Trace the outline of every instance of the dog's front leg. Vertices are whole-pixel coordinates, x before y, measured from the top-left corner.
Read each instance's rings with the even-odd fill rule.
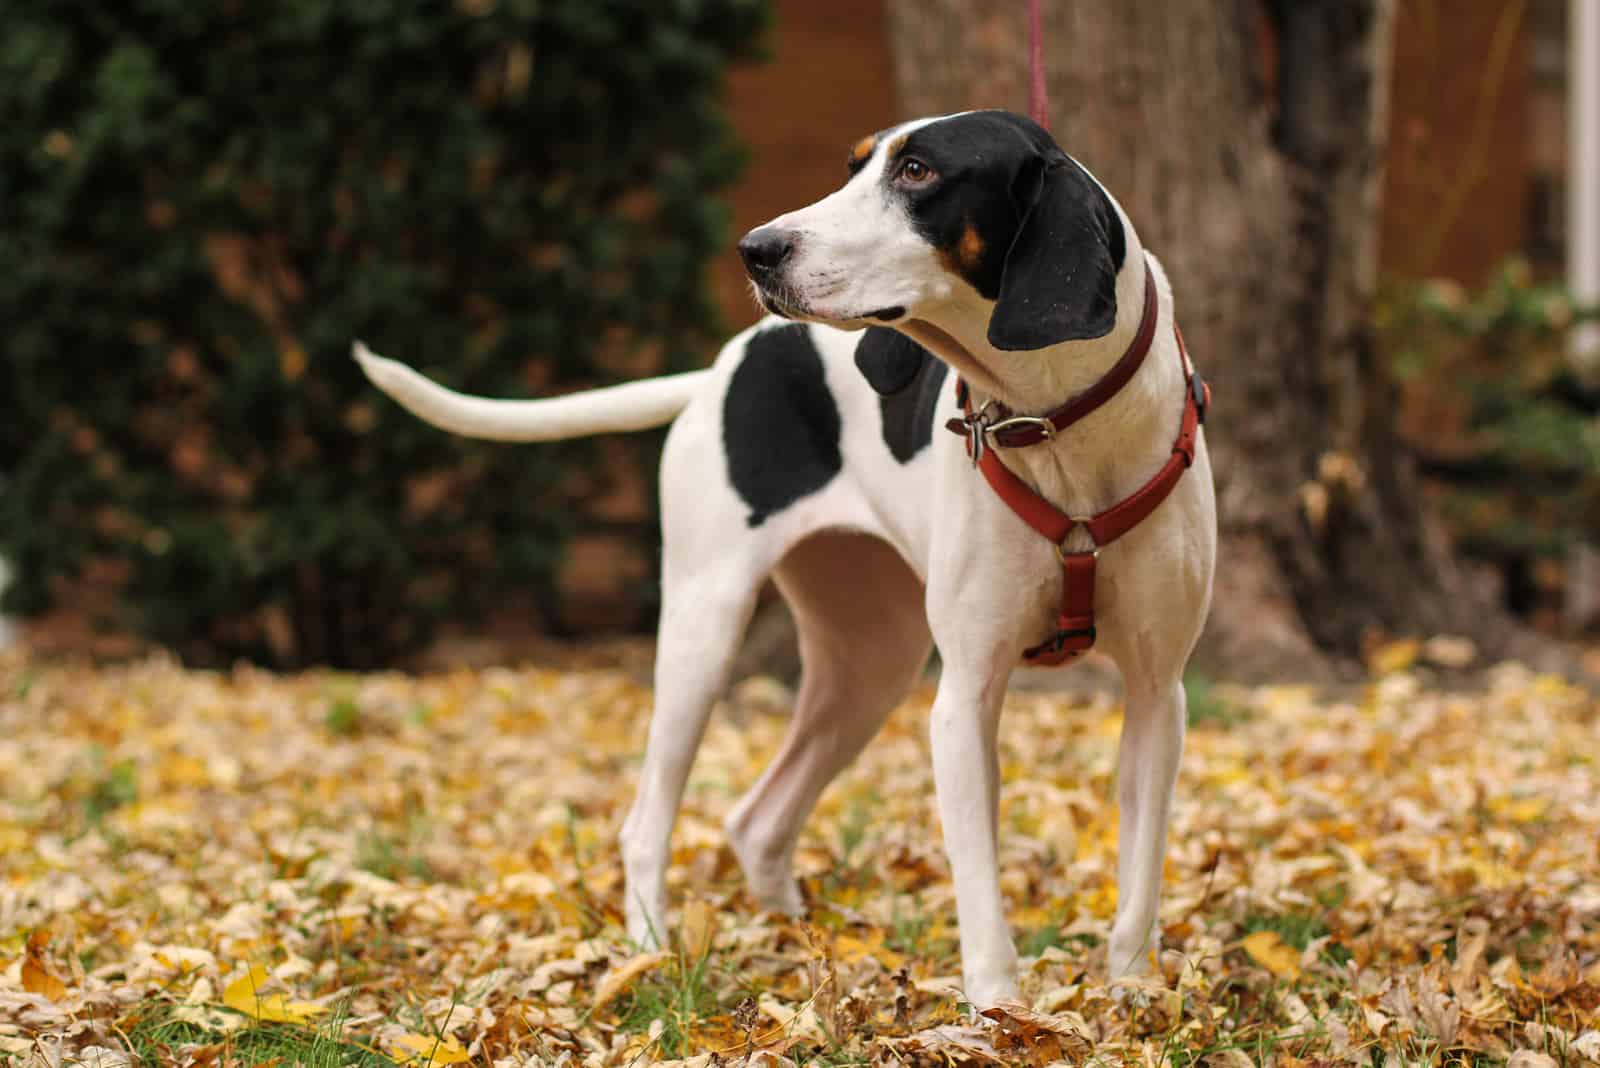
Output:
[[[1150,971],[1159,944],[1158,911],[1171,806],[1185,735],[1186,703],[1180,680],[1156,684],[1129,681],[1119,758],[1119,849],[1118,866],[1119,904],[1108,947],[1108,969],[1111,979]]]
[[[998,876],[997,826],[999,779],[997,732],[1010,661],[994,660],[977,669],[947,659],[931,716],[930,731],[938,804],[956,892],[965,997],[979,1009],[1017,999],[1017,958],[1007,921]]]

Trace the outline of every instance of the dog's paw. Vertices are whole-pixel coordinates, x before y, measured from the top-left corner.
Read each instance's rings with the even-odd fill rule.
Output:
[[[1125,979],[1136,981],[1155,973],[1155,956],[1158,946],[1151,935],[1134,938],[1119,937],[1114,931],[1107,948],[1107,967],[1110,979],[1115,982]]]
[[[728,820],[724,828],[731,849],[745,877],[751,896],[763,910],[798,916],[805,914],[806,904],[794,874],[787,848],[759,839],[751,833],[745,822],[736,815]]]
[[[967,978],[963,984],[963,997],[972,1007],[975,1012],[980,1014],[994,1007],[1021,1003],[1015,974],[984,978]]]
[[[667,924],[667,915],[664,901],[652,907],[647,907],[641,902],[630,898],[626,910],[626,929],[628,937],[641,951],[651,951],[665,949],[670,940],[670,929]]]

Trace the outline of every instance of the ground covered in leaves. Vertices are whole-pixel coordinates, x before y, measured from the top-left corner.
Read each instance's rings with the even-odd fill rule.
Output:
[[[1103,940],[1114,906],[1116,700],[1013,695],[1004,720],[1003,869],[1029,1003],[973,1021],[960,1005],[952,892],[937,829],[924,724],[932,689],[917,691],[858,765],[827,795],[800,848],[810,914],[804,922],[758,913],[744,894],[719,823],[780,740],[782,690],[757,685],[712,723],[678,830],[672,884],[682,912],[671,953],[640,954],[621,937],[617,830],[633,789],[651,695],[621,671],[488,670],[424,676],[190,672],[159,659],[94,670],[0,655],[0,1064],[644,1064],[677,1059],[724,1065],[1132,1064],[1510,1064],[1517,1067],[1600,1065],[1600,712],[1589,694],[1508,666],[1466,697],[1428,691],[1405,667],[1340,700],[1293,688],[1192,688],[1190,733],[1168,863],[1159,976],[1135,987],[1107,987]]]

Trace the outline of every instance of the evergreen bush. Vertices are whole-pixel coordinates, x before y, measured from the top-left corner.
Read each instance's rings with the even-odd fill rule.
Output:
[[[728,236],[718,194],[741,161],[719,103],[726,66],[754,50],[766,19],[766,0],[455,0],[274,0],[10,4],[0,47],[0,449],[0,551],[14,564],[5,609],[35,613],[90,576],[114,587],[116,621],[204,663],[244,655],[276,664],[374,665],[416,645],[440,619],[465,617],[503,589],[539,590],[545,601],[578,508],[582,447],[474,446],[419,423],[370,389],[347,353],[356,336],[457,388],[499,396],[542,394],[700,363],[718,328],[703,269]]]
[[[1600,309],[1580,305],[1562,285],[1536,279],[1525,261],[1515,259],[1503,264],[1483,286],[1470,290],[1442,280],[1392,285],[1379,307],[1377,325],[1381,344],[1412,400],[1406,437],[1441,505],[1440,514],[1460,549],[1503,573],[1510,608],[1536,616],[1561,581],[1560,567],[1575,544],[1600,545],[1600,376],[1570,353],[1571,330],[1600,316]]]

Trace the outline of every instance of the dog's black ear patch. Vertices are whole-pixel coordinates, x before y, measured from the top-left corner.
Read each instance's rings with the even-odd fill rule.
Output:
[[[857,367],[872,388],[881,396],[891,396],[907,388],[922,369],[926,361],[934,359],[926,349],[897,331],[882,327],[868,327],[855,348],[854,359]]]
[[[949,370],[945,363],[923,350],[926,358],[906,388],[879,399],[884,442],[895,459],[902,464],[908,463],[925,447],[931,443],[936,411]]]
[[[826,383],[822,360],[804,324],[793,324],[759,331],[748,340],[744,357],[735,369],[724,398],[723,441],[730,482],[749,507],[748,526],[757,527],[771,515],[826,486],[841,469],[841,420],[836,403]]]
[[[1022,218],[1005,260],[998,297],[988,328],[988,342],[1001,350],[1033,350],[1068,341],[1098,338],[1111,331],[1116,319],[1116,279],[1126,252],[1121,223],[1104,190],[1069,157],[1053,151],[1024,166],[1012,188]]]

